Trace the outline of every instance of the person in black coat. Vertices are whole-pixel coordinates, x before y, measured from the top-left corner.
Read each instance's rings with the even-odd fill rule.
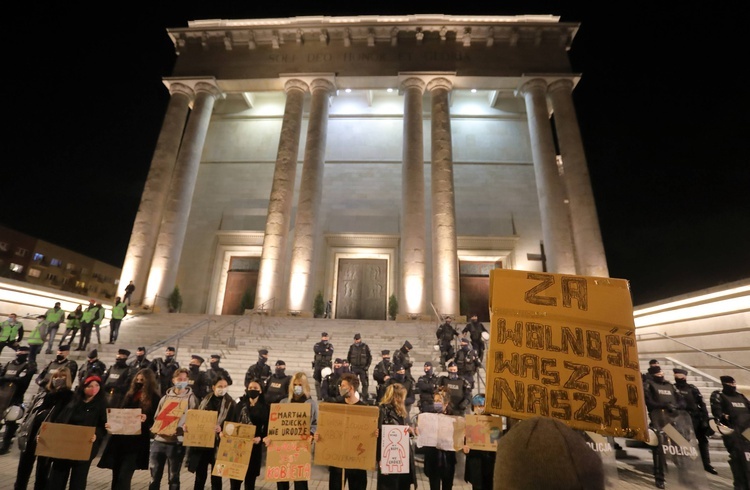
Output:
[[[464,480],[472,485],[472,490],[493,490],[494,468],[496,456],[496,452],[483,450],[471,449],[465,444],[462,449],[466,456],[465,461]],[[474,415],[484,415],[485,411],[486,399],[484,393],[476,394],[472,399],[472,411]]]
[[[117,434],[111,435],[97,466],[101,468],[112,469],[112,490],[130,490],[134,470],[147,470],[149,466],[150,442],[150,428],[153,424],[156,410],[160,400],[159,387],[155,374],[151,369],[145,368],[138,371],[133,377],[128,390],[117,408],[128,409],[141,409],[141,435],[127,435]]]
[[[106,435],[106,428],[107,404],[101,386],[101,378],[95,374],[86,378],[77,389],[71,401],[52,422],[73,425],[95,427],[92,449],[88,460],[81,461],[53,458],[52,462],[47,490],[64,490],[70,481],[69,490],[81,490],[85,489],[91,463],[98,453],[100,446]]]
[[[380,463],[383,457],[381,450],[383,437],[389,438],[390,434],[383,434],[383,425],[410,426],[410,420],[405,404],[407,390],[400,383],[393,383],[387,387],[379,407],[378,430],[379,439],[376,451],[376,460]],[[409,473],[383,474],[381,465],[378,463],[377,480],[377,490],[409,490],[412,484],[416,484],[416,470],[413,451],[409,450]],[[408,434],[398,434],[402,437],[406,437],[405,444],[410,444],[409,437],[413,433],[413,429],[409,427]]]
[[[266,401],[259,382],[254,380],[248,383],[245,394],[237,400],[236,422],[243,424],[250,424],[256,427],[250,461],[244,481],[246,490],[254,489],[257,478],[260,474],[264,445],[262,441],[267,435],[270,406]],[[229,487],[233,490],[240,490],[243,481],[231,479]]]

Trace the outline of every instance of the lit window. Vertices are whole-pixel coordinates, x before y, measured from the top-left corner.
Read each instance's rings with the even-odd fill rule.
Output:
[[[115,279],[114,283],[115,285],[119,285],[120,281],[119,279]]]
[[[76,281],[76,288],[84,288],[86,283],[82,281]]]
[[[40,253],[34,253],[32,260],[35,262],[39,262],[43,260],[44,259],[44,255]]]
[[[23,248],[21,248],[19,247],[16,251],[15,253],[17,256],[24,257],[28,254],[28,250]]]
[[[73,269],[74,269],[75,265],[72,263],[67,263],[66,266],[66,270],[69,271]]]
[[[10,266],[10,270],[17,273],[22,273],[22,272],[24,268],[22,265],[11,263]]]
[[[57,267],[61,267],[62,265],[62,261],[58,259],[53,258],[50,262],[51,265]]]
[[[28,276],[30,277],[39,278],[41,273],[39,269],[31,268],[30,268],[28,272]]]

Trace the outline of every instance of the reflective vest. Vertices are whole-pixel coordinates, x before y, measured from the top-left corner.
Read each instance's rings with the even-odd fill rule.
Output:
[[[11,342],[16,340],[18,336],[18,330],[22,327],[22,323],[20,322],[11,323],[9,320],[7,320],[1,324],[0,335],[0,342]]]
[[[28,345],[40,345],[44,344],[44,339],[42,336],[42,331],[43,322],[39,322],[34,328],[31,332],[28,339]]]
[[[81,321],[87,323],[91,323],[95,316],[98,310],[96,307],[92,305],[84,311],[82,316]]]
[[[101,325],[102,322],[104,318],[105,314],[104,308],[99,306],[97,306],[92,310],[96,312],[96,317],[93,322],[94,325]]]
[[[63,322],[65,317],[65,313],[64,310],[60,309],[55,310],[53,307],[46,312],[45,321],[52,324],[59,324]]]
[[[112,312],[112,319],[118,319],[120,320],[124,318],[126,314],[125,310],[127,306],[125,302],[120,302],[113,307]]]

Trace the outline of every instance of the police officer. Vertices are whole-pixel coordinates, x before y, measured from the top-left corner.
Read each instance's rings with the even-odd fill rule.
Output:
[[[368,371],[372,361],[372,357],[370,349],[366,343],[362,342],[360,333],[354,334],[354,342],[350,347],[347,356],[347,360],[350,365],[351,371],[359,377],[361,387],[362,399],[369,404],[369,376]]]
[[[271,375],[271,369],[268,365],[268,349],[259,349],[258,352],[259,356],[257,362],[249,367],[245,375],[245,388],[251,380],[257,380],[260,384],[262,389],[265,389],[266,384]]]
[[[127,314],[127,305],[118,295],[115,299],[111,314],[109,344],[114,344],[118,338],[119,330],[122,321]]]
[[[750,402],[747,397],[737,391],[736,382],[733,377],[728,375],[720,377],[723,389],[715,391],[711,394],[710,401],[712,414],[720,424],[733,430],[722,435],[722,439],[729,454],[729,464],[733,477],[735,489],[750,489],[750,476],[749,471],[750,463],[746,457],[750,452],[750,445],[742,433],[750,428]]]
[[[268,379],[265,389],[265,401],[269,404],[274,403],[278,403],[283,399],[289,397],[289,386],[293,377],[285,374],[286,365],[283,360],[277,360],[275,364],[275,371]]]
[[[458,374],[469,382],[473,390],[477,369],[482,365],[468,338],[464,337],[461,340],[461,348],[456,352],[454,360],[458,368]]]
[[[446,405],[445,409],[445,413],[449,415],[464,416],[471,402],[471,387],[468,381],[464,378],[458,375],[458,367],[455,361],[450,361],[447,366],[448,376],[441,376],[439,382],[440,389],[444,392]]]
[[[25,393],[33,377],[37,370],[36,364],[28,359],[29,355],[29,346],[20,346],[16,351],[16,358],[5,365],[0,374],[0,387],[5,403],[0,402],[0,414],[3,414],[8,407],[13,406],[22,406]],[[17,430],[19,425],[18,421],[5,418],[5,432],[0,450],[0,454],[8,454],[12,440]]]
[[[648,370],[648,375],[644,384],[644,396],[652,428],[656,429],[660,442],[652,449],[654,470],[655,484],[657,488],[665,488],[664,475],[666,463],[663,448],[663,434],[661,429],[671,422],[677,411],[685,408],[684,400],[673,385],[666,380],[660,366],[651,366]]]
[[[136,373],[141,369],[149,368],[151,364],[150,360],[146,358],[146,348],[142,346],[136,348],[136,354],[135,358],[129,364],[129,366],[134,373]]]
[[[686,411],[690,414],[693,425],[695,435],[697,439],[704,469],[706,471],[712,474],[717,474],[717,472],[712,466],[710,462],[709,445],[708,436],[713,433],[708,424],[708,411],[702,395],[700,391],[696,386],[687,383],[687,370],[680,368],[674,368],[673,371],[675,379],[675,388],[685,401]]]
[[[65,311],[61,309],[61,302],[56,302],[53,307],[46,312],[44,320],[47,324],[48,346],[45,353],[47,354],[51,354],[55,337],[61,324],[65,319]]]
[[[393,373],[389,380],[385,383],[384,387],[386,390],[389,385],[399,383],[406,389],[406,395],[404,403],[408,416],[415,401],[415,396],[414,381],[406,374],[406,370],[404,366],[394,363],[393,369]]]
[[[472,347],[476,352],[478,358],[481,362],[483,360],[484,346],[484,340],[482,337],[482,333],[488,333],[487,329],[482,323],[478,321],[478,316],[475,314],[470,317],[470,322],[466,324],[462,332],[464,334],[468,333],[470,338]]]
[[[87,356],[87,362],[79,369],[78,376],[79,384],[83,384],[84,380],[90,376],[97,376],[101,377],[107,369],[105,364],[98,359],[98,353],[97,349],[92,349]]]
[[[411,374],[411,368],[413,364],[409,354],[413,347],[411,343],[407,339],[401,347],[401,348],[394,352],[393,359],[393,363],[404,367],[406,372],[406,376],[413,382],[415,381]]]
[[[385,383],[391,378],[393,365],[391,361],[390,350],[385,349],[381,351],[381,356],[382,360],[375,366],[373,373],[373,379],[377,382],[376,398],[376,402],[379,403],[385,391]]]
[[[189,363],[188,387],[190,387],[198,400],[202,400],[208,393],[211,387],[208,380],[208,376],[205,371],[201,371],[201,367],[205,361],[200,355],[193,354]]]
[[[209,361],[209,369],[206,371],[208,376],[209,382],[209,386],[214,386],[216,381],[219,377],[223,377],[227,382],[228,385],[232,385],[233,381],[228,371],[220,366],[220,362],[221,358],[220,354],[211,354]]]
[[[454,356],[453,338],[460,336],[458,332],[451,323],[453,319],[450,315],[445,317],[445,322],[439,326],[436,332],[436,336],[438,341],[441,357],[440,362],[442,370],[446,368],[446,362]]]
[[[329,337],[327,332],[321,332],[321,340],[315,344],[313,348],[314,352],[314,359],[312,363],[312,366],[314,370],[313,375],[317,397],[321,400],[321,389],[322,377],[321,372],[323,368],[332,366],[332,361],[334,349],[333,345],[329,341]]]
[[[56,357],[53,361],[49,362],[45,368],[40,373],[35,380],[36,383],[39,387],[39,392],[45,391],[49,381],[59,369],[65,367],[69,368],[71,381],[75,379],[78,369],[77,361],[69,359],[70,345],[63,345],[58,348]]]
[[[434,397],[439,388],[439,377],[434,371],[432,362],[428,361],[424,363],[424,374],[417,379],[416,390],[419,396],[418,407],[420,412],[425,412],[432,413],[434,410]]]
[[[14,350],[16,350],[23,339],[24,333],[24,328],[23,323],[17,320],[17,316],[15,313],[11,313],[8,317],[8,319],[0,324],[0,356],[5,347],[10,347]]]
[[[149,367],[154,371],[159,382],[161,393],[163,397],[169,388],[173,386],[172,380],[175,372],[180,368],[179,362],[175,358],[176,350],[172,345],[165,348],[165,354],[164,358],[157,358],[153,360]]]
[[[126,349],[118,349],[114,364],[109,367],[101,377],[102,380],[101,384],[109,408],[119,408],[121,401],[129,389],[133,374],[132,369],[128,364],[127,360],[130,355],[130,351]]]
[[[339,388],[341,376],[346,372],[346,370],[343,365],[343,359],[337,357],[333,362],[333,370],[324,368],[321,372],[322,377],[321,385],[322,401],[336,403],[342,403],[344,398],[339,392]]]

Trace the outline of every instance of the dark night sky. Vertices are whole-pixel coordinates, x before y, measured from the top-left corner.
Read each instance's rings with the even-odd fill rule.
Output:
[[[439,3],[405,2],[366,2],[366,7],[336,6],[337,2],[305,2],[296,10],[263,2],[201,2],[197,8],[180,2],[136,11],[128,10],[99,15],[69,3],[40,7],[35,5],[7,20],[5,58],[7,156],[1,170],[6,198],[0,209],[0,223],[120,267],[122,263],[169,95],[161,80],[170,74],[176,57],[165,29],[186,26],[188,20],[215,18],[264,18],[315,15],[360,15],[425,13],[510,15],[519,14],[551,14],[581,25],[570,53],[573,69],[583,75],[574,95],[598,209],[611,276],[630,280],[635,305],[750,277],[750,168],[747,156],[749,93],[743,74],[733,71],[748,58],[745,17],[720,1],[699,10],[684,2],[626,2],[596,8],[597,2],[474,2]]]

